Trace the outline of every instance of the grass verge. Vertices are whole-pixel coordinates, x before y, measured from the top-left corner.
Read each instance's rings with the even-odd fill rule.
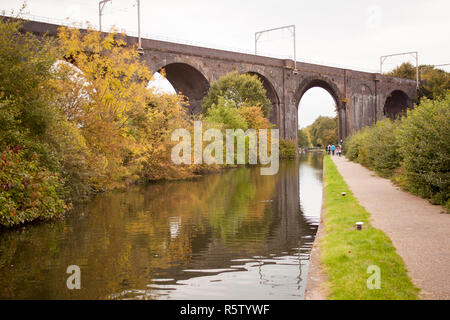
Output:
[[[325,174],[324,179],[325,191],[324,204],[325,234],[321,241],[321,260],[328,277],[329,299],[371,300],[386,299],[418,299],[417,295],[419,291],[412,283],[402,259],[396,252],[391,240],[381,231],[372,227],[369,221],[370,214],[358,202],[339,173],[330,156],[325,156]],[[373,275],[367,271],[370,265],[379,266],[381,273],[381,289],[368,289],[367,280]],[[363,230],[357,231],[354,224],[359,221],[364,222]],[[342,192],[346,192],[346,196],[341,196]]]

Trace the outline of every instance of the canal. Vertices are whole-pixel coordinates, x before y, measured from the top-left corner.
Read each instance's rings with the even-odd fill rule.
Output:
[[[162,182],[99,195],[87,203],[77,206],[64,220],[34,224],[22,228],[1,232],[0,237],[0,299],[33,299],[303,299],[307,275],[309,256],[319,221],[322,197],[322,154],[310,153],[301,156],[299,160],[281,162],[279,173],[274,176],[261,176],[259,168],[245,168],[233,169],[187,181]],[[81,290],[68,290],[66,284],[69,275],[66,271],[69,265],[78,265],[81,271]]]

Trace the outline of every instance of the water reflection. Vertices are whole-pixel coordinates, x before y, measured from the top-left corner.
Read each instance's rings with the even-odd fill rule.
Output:
[[[53,299],[288,299],[303,298],[309,253],[317,227],[321,199],[322,159],[320,155],[305,155],[300,161],[282,162],[277,176],[261,176],[259,169],[233,169],[191,181],[167,182],[101,195],[79,208],[63,221],[40,224],[2,233],[0,237],[0,298]],[[66,287],[66,267],[78,264],[81,268],[81,290],[70,291]]]

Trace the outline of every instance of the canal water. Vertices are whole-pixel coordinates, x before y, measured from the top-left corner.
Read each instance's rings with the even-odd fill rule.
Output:
[[[62,221],[40,223],[0,233],[0,299],[35,299],[303,299],[307,276],[309,256],[319,221],[322,197],[322,154],[309,153],[298,160],[281,162],[279,173],[274,176],[261,176],[259,168],[232,169],[188,181],[162,182],[97,196],[90,202],[76,207],[74,211]],[[66,272],[69,265],[78,265],[81,271],[81,290],[67,290],[66,281],[69,276]]]

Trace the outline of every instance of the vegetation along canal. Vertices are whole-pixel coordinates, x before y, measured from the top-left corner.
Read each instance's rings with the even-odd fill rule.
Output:
[[[282,162],[278,175],[261,177],[259,168],[245,168],[233,169],[187,181],[165,182],[99,195],[89,202],[78,206],[63,220],[35,224],[1,232],[0,237],[0,298],[81,299],[303,299],[310,252],[319,221],[322,197],[322,174],[323,154],[312,153],[301,156],[299,160]],[[69,265],[78,265],[81,271],[81,290],[67,290],[66,281],[69,276],[66,272]]]

